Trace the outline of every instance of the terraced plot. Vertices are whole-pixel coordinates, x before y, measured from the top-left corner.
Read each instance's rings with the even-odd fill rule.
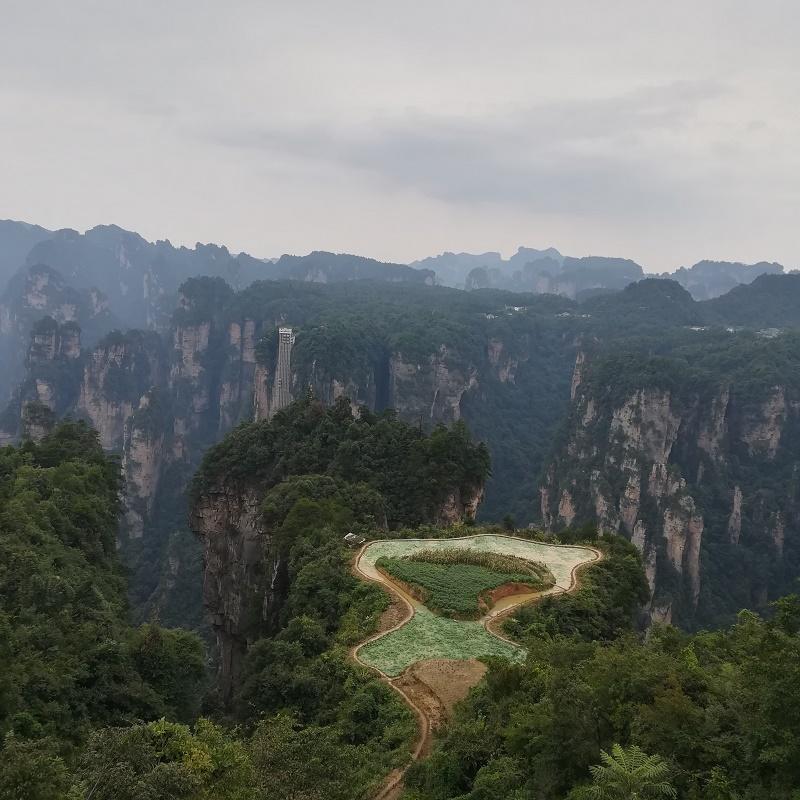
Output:
[[[537,593],[522,594],[502,600],[480,621],[462,621],[439,616],[392,584],[393,588],[401,594],[415,611],[405,624],[361,646],[357,652],[357,659],[391,677],[398,676],[408,667],[418,661],[433,659],[463,659],[498,656],[514,660],[525,659],[524,649],[489,632],[485,626],[486,619],[508,607],[533,598]],[[375,567],[379,558],[401,558],[425,550],[464,548],[515,556],[547,565],[555,580],[555,585],[538,594],[563,592],[571,588],[575,567],[597,559],[597,553],[589,548],[559,546],[493,534],[480,534],[457,539],[376,541],[366,546],[359,556],[357,567],[364,576],[385,584],[391,581]]]
[[[478,619],[494,602],[493,590],[504,587],[505,594],[519,594],[526,591],[532,592],[548,588],[554,584],[553,577],[543,565],[513,556],[461,548],[455,548],[448,550],[423,550],[401,558],[378,558],[376,567],[393,580],[402,582],[415,597],[436,613],[456,619]]]
[[[358,654],[359,660],[378,669],[389,677],[396,677],[414,663],[434,659],[456,659],[463,660],[493,656],[503,657],[511,661],[524,661],[525,655],[523,648],[492,635],[477,621],[460,621],[436,615],[423,606],[418,606],[414,615],[404,626],[362,647]]]

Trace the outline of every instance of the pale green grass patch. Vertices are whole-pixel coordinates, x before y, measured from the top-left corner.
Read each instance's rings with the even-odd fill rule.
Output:
[[[522,662],[527,654],[524,649],[490,634],[479,622],[449,619],[435,614],[419,604],[412,619],[400,628],[365,645],[358,652],[358,659],[392,677],[397,676],[415,662],[432,659],[465,659],[495,656]],[[552,591],[569,588],[573,567],[594,559],[594,551],[583,547],[563,547],[494,534],[477,534],[465,538],[377,541],[369,544],[360,555],[359,568],[374,579],[381,579],[374,565],[380,557],[401,558],[423,550],[466,548],[515,556],[547,565],[555,579],[556,587]]]
[[[359,659],[367,665],[375,667],[390,677],[398,676],[408,667],[416,662],[431,659],[454,659],[463,660],[493,656],[501,657],[511,661],[525,661],[525,650],[488,633],[480,623],[472,621],[459,621],[437,615],[420,606],[410,621],[397,630],[363,646],[358,653]]]

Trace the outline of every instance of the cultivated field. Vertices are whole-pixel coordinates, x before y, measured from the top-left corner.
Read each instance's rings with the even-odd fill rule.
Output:
[[[508,593],[532,592],[554,586],[554,579],[545,566],[513,556],[464,548],[453,548],[448,550],[422,550],[402,558],[380,557],[376,563],[377,569],[408,586],[416,597],[434,612],[457,619],[475,619],[481,616],[482,611],[493,605],[492,590],[506,585]]]
[[[504,599],[480,621],[467,621],[446,618],[433,613],[421,602],[411,597],[393,584],[393,588],[404,596],[415,612],[406,623],[359,648],[357,654],[359,660],[390,677],[397,676],[414,663],[431,659],[465,659],[497,656],[521,661],[526,655],[524,649],[488,632],[485,626],[486,618],[510,606],[537,597],[535,590]],[[423,551],[462,549],[513,556],[546,565],[556,583],[538,594],[561,592],[570,588],[574,569],[581,564],[595,560],[598,554],[589,548],[559,546],[493,534],[479,534],[458,539],[377,541],[366,546],[358,557],[357,568],[365,576],[382,583],[392,582],[377,569],[376,562],[380,559],[401,559]]]
[[[460,621],[437,615],[420,605],[411,620],[399,629],[366,645],[359,650],[358,657],[365,664],[375,667],[389,677],[396,677],[414,663],[431,659],[454,659],[463,660],[497,655],[513,661],[524,661],[525,653],[523,649],[491,634],[477,621]]]

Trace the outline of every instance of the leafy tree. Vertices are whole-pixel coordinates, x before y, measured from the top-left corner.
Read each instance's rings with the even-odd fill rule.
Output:
[[[0,800],[65,800],[69,782],[68,773],[65,763],[59,756],[54,742],[49,740],[30,741],[20,740],[12,734],[8,734],[0,751]]]
[[[168,630],[154,624],[144,624],[134,632],[129,645],[133,663],[139,674],[161,697],[164,709],[169,717],[184,722],[190,722],[198,716],[206,677],[204,653],[202,643],[195,635],[183,630]]]
[[[668,779],[671,771],[669,765],[659,755],[649,755],[634,745],[627,749],[615,743],[611,753],[601,752],[601,764],[590,767],[593,781],[591,785],[577,789],[570,796],[576,800],[656,800],[660,798],[677,798],[677,792]]]
[[[193,728],[163,720],[123,728],[107,728],[93,732],[79,766],[78,779],[69,798],[84,800],[221,800],[250,800],[253,795],[253,775],[249,757],[242,744],[208,720],[199,719]]]

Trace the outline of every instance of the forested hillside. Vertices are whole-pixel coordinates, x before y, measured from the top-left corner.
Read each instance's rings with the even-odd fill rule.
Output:
[[[185,488],[206,450],[242,420],[270,418],[276,379],[278,326],[293,327],[289,394],[301,398],[309,386],[328,405],[341,396],[376,413],[394,407],[400,418],[425,429],[462,418],[489,449],[493,465],[479,519],[498,520],[509,514],[520,524],[599,523],[633,537],[633,527],[583,501],[600,487],[587,461],[558,451],[567,444],[578,413],[570,398],[570,377],[575,391],[582,371],[599,370],[615,394],[647,386],[651,376],[689,397],[697,369],[675,370],[671,353],[687,347],[686,363],[709,347],[716,352],[733,347],[725,363],[763,357],[765,365],[782,348],[780,330],[800,326],[800,304],[792,304],[799,276],[773,274],[713,301],[697,302],[674,281],[646,279],[615,293],[576,303],[562,297],[491,291],[461,292],[440,287],[382,284],[366,281],[325,285],[290,282],[259,282],[237,293],[219,277],[190,279],[182,287],[168,330],[113,332],[89,347],[74,323],[39,320],[28,347],[26,378],[0,418],[0,438],[42,434],[51,418],[69,414],[86,419],[99,430],[104,448],[121,453],[125,476],[125,509],[121,534],[123,561],[131,571],[131,600],[138,619],[146,619],[154,608],[166,623],[199,626],[199,553],[186,528]],[[705,478],[717,475],[716,497],[703,512],[707,538],[690,537],[686,565],[681,555],[648,556],[652,585],[658,589],[652,611],[663,619],[674,611],[684,622],[727,621],[743,605],[760,608],[791,585],[795,517],[783,514],[786,563],[771,558],[735,559],[744,579],[706,594],[715,580],[684,579],[699,561],[692,548],[712,546],[712,516],[729,519],[739,479],[731,471],[705,471]],[[614,373],[602,369],[604,354],[633,354]],[[777,383],[763,370],[748,375],[767,392]],[[571,471],[579,478],[575,489],[555,484]],[[604,491],[611,508],[620,509],[620,494]],[[648,529],[651,542],[661,536],[661,523]],[[760,343],[758,352],[740,344],[749,337]],[[670,450],[667,465],[680,458],[681,448]],[[540,488],[544,487],[549,508],[541,506]],[[700,586],[697,615],[692,594]],[[680,438],[692,435],[684,424]],[[767,516],[778,509],[766,504]]]
[[[229,702],[236,688],[249,646],[262,636],[272,635],[284,625],[298,587],[294,536],[328,524],[332,557],[341,568],[341,535],[353,529],[368,534],[377,530],[436,523],[446,525],[475,517],[490,468],[486,446],[473,444],[463,423],[435,429],[428,435],[397,419],[391,411],[375,417],[366,410],[355,418],[344,397],[329,409],[309,395],[275,416],[274,420],[242,425],[207,453],[192,485],[191,526],[202,542],[204,556],[203,599],[220,651],[220,683],[224,702]],[[331,582],[320,573],[323,565],[309,566],[309,576],[301,582],[310,595],[301,602],[313,604],[335,629],[338,625],[337,603],[325,610]],[[305,582],[316,574],[313,584]]]
[[[656,627],[645,640],[632,627],[633,612],[643,597],[638,557],[632,547],[617,538],[605,563],[591,569],[581,590],[572,597],[554,599],[520,611],[508,630],[530,646],[527,664],[493,663],[486,679],[458,711],[429,758],[412,767],[407,778],[406,800],[558,800],[562,799],[676,797],[685,800],[792,800],[800,783],[799,760],[800,697],[797,692],[800,649],[800,600],[793,595],[779,601],[767,620],[745,611],[730,629],[690,636],[670,627]]]
[[[135,629],[126,619],[125,582],[114,552],[120,485],[119,463],[105,455],[94,432],[82,423],[64,423],[39,441],[0,450],[0,642],[6,667],[0,680],[3,772],[0,776],[0,797],[69,800],[248,798],[370,798],[392,768],[406,763],[415,728],[414,718],[391,689],[349,659],[349,648],[369,635],[389,601],[380,589],[353,576],[344,532],[375,535],[382,527],[470,519],[488,469],[486,450],[472,445],[462,425],[425,434],[390,415],[354,417],[345,399],[329,409],[309,397],[265,422],[242,426],[209,452],[194,483],[195,526],[206,542],[206,607],[227,637],[239,627],[241,662],[232,670],[222,635],[217,680],[207,670],[202,644],[194,635],[149,623]],[[796,736],[800,704],[793,689],[800,652],[800,605],[794,596],[780,601],[768,621],[746,611],[730,630],[692,635],[658,626],[645,638],[640,625],[649,594],[637,549],[618,536],[598,540],[606,558],[587,570],[577,594],[551,598],[516,612],[505,627],[530,652],[524,666],[491,660],[486,678],[458,710],[429,757],[414,765],[404,781],[408,800],[503,798],[583,798],[628,767],[645,764],[638,774],[643,793],[655,782],[691,799],[790,798],[799,779]],[[587,527],[561,530],[560,541],[594,540],[595,532]],[[427,527],[401,535],[453,535]],[[264,585],[276,587],[279,594],[266,606]]]
[[[125,581],[115,553],[120,482],[119,463],[103,454],[95,432],[83,424],[65,423],[38,443],[0,449],[0,651],[3,666],[0,676],[0,764],[0,798],[59,798],[75,778],[87,793],[91,786],[80,782],[84,749],[88,741],[116,734],[98,732],[108,726],[127,726],[167,716],[179,723],[196,719],[205,682],[204,654],[198,638],[185,631],[164,629],[153,623],[134,628],[128,623]]]

